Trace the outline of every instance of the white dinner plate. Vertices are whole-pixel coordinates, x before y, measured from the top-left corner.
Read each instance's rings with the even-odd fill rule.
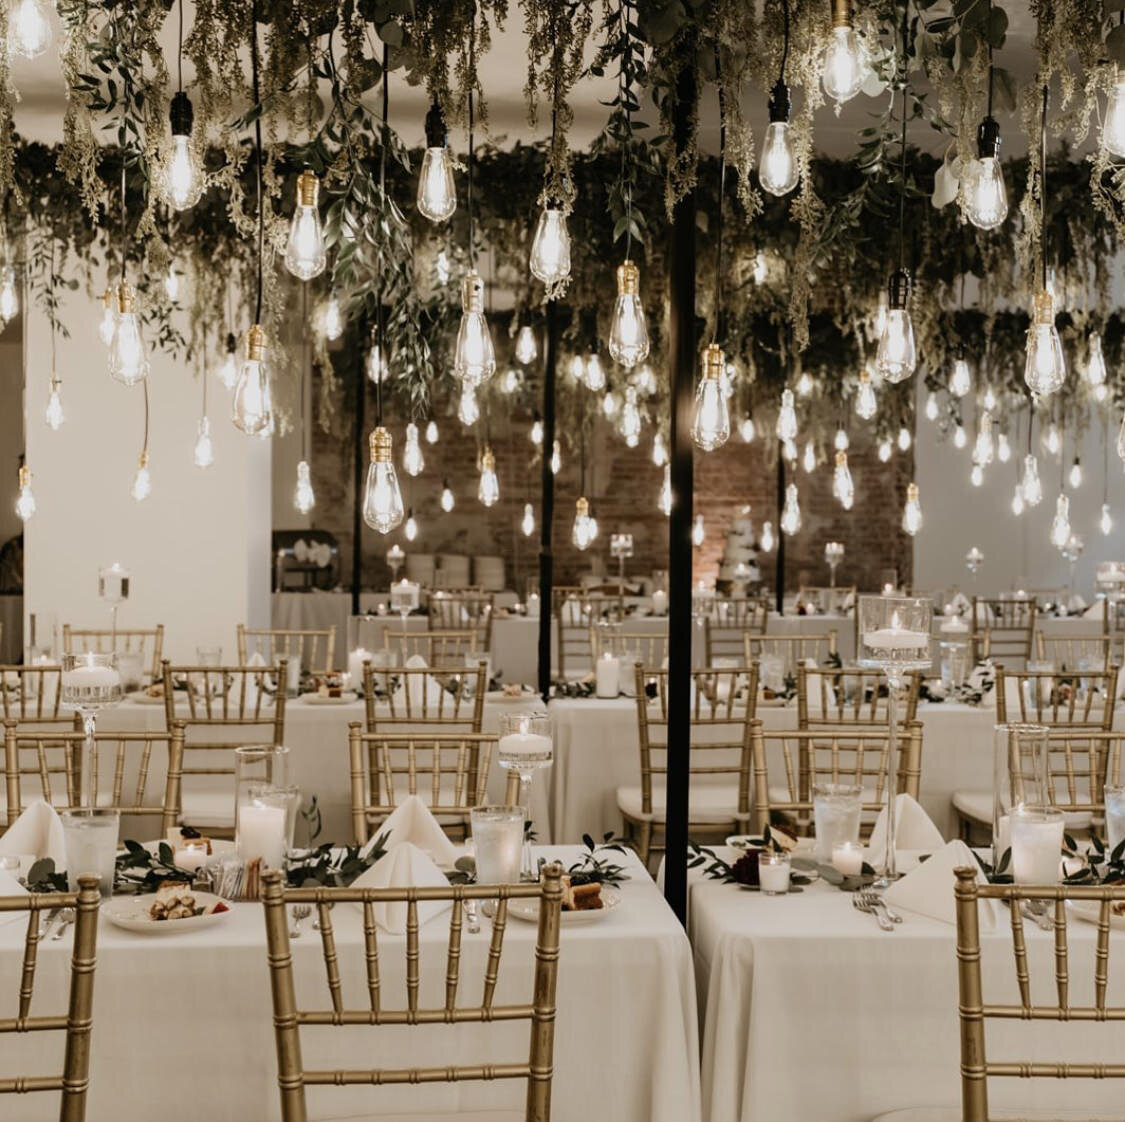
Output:
[[[135,704],[164,706],[164,696],[154,697],[142,691],[128,695]]]
[[[314,693],[309,693],[302,696],[301,700],[302,704],[311,705],[338,705],[349,704],[357,699],[353,696],[348,696],[334,697],[324,696]]]
[[[1100,902],[1092,900],[1071,900],[1066,904],[1075,917],[1086,922],[1096,925],[1099,918]],[[1125,929],[1125,915],[1114,914],[1111,905],[1110,916],[1110,924],[1111,928]]]
[[[214,925],[228,918],[233,914],[230,910],[223,912],[172,920],[156,921],[149,917],[149,909],[155,897],[153,893],[140,896],[117,897],[101,907],[101,911],[111,923],[126,930],[147,935],[165,935],[190,932]],[[205,907],[220,901],[220,897],[204,892],[194,892],[197,905]],[[229,910],[232,906],[228,901],[222,900]]]
[[[616,909],[621,901],[621,893],[619,889],[603,884],[601,891],[604,908],[575,911],[561,911],[561,921],[563,926],[577,926],[601,921]],[[520,898],[508,900],[508,912],[511,916],[530,923],[538,923],[539,900],[535,898]]]
[[[512,696],[505,694],[503,690],[492,690],[487,692],[486,696],[486,700],[495,703],[506,704],[514,704],[533,700],[539,696],[534,689],[527,689],[516,695]]]
[[[789,703],[791,699],[780,697],[767,698],[759,697],[757,704],[757,708],[779,708],[786,707]]]

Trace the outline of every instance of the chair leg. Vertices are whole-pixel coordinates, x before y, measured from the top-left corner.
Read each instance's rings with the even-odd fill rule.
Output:
[[[651,821],[644,821],[639,824],[639,835],[636,848],[643,865],[648,868],[652,839],[652,825]]]

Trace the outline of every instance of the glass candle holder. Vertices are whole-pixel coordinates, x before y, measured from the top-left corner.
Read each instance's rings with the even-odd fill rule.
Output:
[[[836,845],[843,842],[858,842],[862,809],[862,786],[839,783],[819,783],[813,785],[813,808],[815,839],[815,858],[821,862],[828,862],[831,858]]]
[[[94,807],[96,803],[95,733],[97,714],[103,709],[119,705],[123,697],[123,685],[116,652],[86,652],[79,654],[65,654],[61,657],[60,702],[62,708],[80,713],[82,718],[85,735],[80,772],[80,797],[83,807]]]
[[[602,622],[597,625],[594,632],[595,690],[596,696],[600,698],[616,698],[621,691],[620,627],[615,623]]]
[[[770,896],[787,894],[789,890],[791,871],[790,853],[761,850],[758,854],[758,866],[760,891],[764,895]]]
[[[1064,812],[1052,807],[1041,805],[1022,805],[1012,809],[1011,825],[1012,875],[1016,884],[1052,885],[1058,883],[1065,822]]]
[[[1048,730],[1046,726],[1023,723],[1007,723],[994,726],[994,768],[992,834],[992,859],[994,868],[998,867],[1003,855],[1011,846],[1011,811],[1024,805],[1037,805],[1049,803],[1047,784],[1047,766]]]
[[[1117,847],[1125,841],[1125,786],[1111,785],[1106,785],[1103,790],[1104,795],[1106,832],[1107,838],[1107,850],[1111,857]]]
[[[531,823],[530,797],[533,778],[536,771],[549,767],[553,760],[553,744],[549,717],[544,713],[501,713],[499,736],[497,747],[497,759],[500,766],[518,775],[520,790],[519,799],[525,810],[525,821]],[[537,880],[529,839],[525,830],[521,869],[523,879]]]
[[[83,807],[65,810],[60,813],[65,849],[68,886],[71,891],[77,891],[79,876],[94,875],[99,877],[99,892],[104,901],[112,895],[119,830],[120,815],[117,811],[106,808]]]
[[[283,746],[257,745],[240,747],[234,750],[235,764],[235,819],[236,837],[238,831],[240,810],[242,806],[252,802],[256,792],[266,789],[283,789],[289,787],[289,749]]]
[[[525,813],[522,807],[510,805],[477,806],[470,810],[470,822],[476,862],[476,879],[479,884],[510,884],[519,882],[524,835]]]

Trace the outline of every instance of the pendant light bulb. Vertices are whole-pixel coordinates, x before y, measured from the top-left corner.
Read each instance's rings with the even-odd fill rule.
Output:
[[[1055,313],[1053,297],[1049,291],[1041,290],[1035,296],[1033,322],[1028,331],[1024,379],[1029,391],[1039,396],[1047,396],[1059,389],[1065,380],[1066,368],[1060,338],[1055,325]]]
[[[36,513],[37,505],[31,486],[31,471],[25,464],[19,468],[18,477],[19,490],[15,506],[16,515],[25,523]]]
[[[993,462],[995,452],[993,434],[993,424],[991,414],[986,411],[981,416],[977,435],[972,455],[973,463],[981,467],[987,466]]]
[[[571,249],[566,217],[562,210],[548,203],[540,214],[531,248],[530,259],[530,270],[534,276],[548,286],[559,284],[571,274]]]
[[[907,426],[902,425],[899,430],[897,436],[897,445],[900,451],[904,452],[909,450],[912,444],[912,435],[910,430]]]
[[[785,388],[782,392],[781,403],[776,426],[776,435],[783,440],[794,440],[797,434],[797,420],[794,405],[794,396],[792,391]]]
[[[773,551],[776,543],[772,522],[766,520],[763,525],[759,545],[762,552],[769,553]]]
[[[661,488],[658,500],[658,506],[660,510],[666,517],[670,517],[672,506],[672,494],[670,468],[670,464],[665,463],[663,470],[663,475]]]
[[[484,310],[484,285],[480,276],[474,269],[462,279],[462,313],[454,350],[453,373],[455,377],[466,383],[474,386],[490,378],[495,371],[496,363],[492,340]]]
[[[401,524],[404,514],[402,498],[392,457],[392,437],[388,430],[379,425],[372,433],[369,440],[370,458],[363,501],[363,515],[365,523],[380,534],[387,534]]]
[[[1024,464],[1024,472],[1022,480],[1022,493],[1026,505],[1032,507],[1038,506],[1042,499],[1042,488],[1039,476],[1037,459],[1034,455],[1030,454],[1025,457]]]
[[[439,285],[444,287],[449,281],[451,277],[451,263],[448,254],[444,248],[437,253],[435,260],[435,276]]]
[[[514,351],[514,356],[517,362],[526,366],[534,362],[538,355],[537,343],[534,331],[530,326],[525,324],[518,331]]]
[[[1083,474],[1079,458],[1075,457],[1068,474],[1068,482],[1071,489],[1077,489],[1081,486],[1083,479]]]
[[[342,334],[344,325],[342,312],[336,292],[332,292],[324,306],[321,318],[321,329],[325,338],[330,341],[336,341]]]
[[[9,44],[12,51],[24,58],[33,59],[44,53],[52,42],[52,29],[44,6],[41,0],[17,0],[15,7],[9,14]]]
[[[975,487],[979,487],[983,485],[984,475],[983,469],[980,464],[974,463],[971,470],[970,477],[971,484]]]
[[[807,371],[802,371],[798,379],[795,387],[797,395],[803,398],[810,397],[814,387],[813,380]]]
[[[1008,202],[1002,165],[999,160],[1000,132],[998,122],[987,116],[978,127],[978,158],[969,162],[961,187],[965,216],[977,229],[992,230],[1001,226],[1008,214]]]
[[[769,102],[769,122],[764,138],[759,165],[759,177],[762,188],[776,196],[784,196],[796,187],[799,176],[799,169],[793,145],[789,121],[790,107],[789,88],[780,80],[773,88]]]
[[[617,415],[620,408],[620,403],[616,394],[611,390],[607,390],[602,401],[602,412],[607,421],[612,421]]]
[[[535,524],[534,509],[532,503],[525,503],[523,517],[521,523],[521,530],[525,537],[531,537],[535,529]]]
[[[424,469],[425,463],[424,456],[420,445],[418,427],[413,423],[407,423],[405,433],[403,460],[403,469],[409,476],[418,477]]]
[[[855,411],[858,417],[863,420],[870,420],[876,415],[878,406],[876,393],[869,374],[866,369],[860,372],[859,388],[856,396]]]
[[[959,357],[955,360],[948,387],[950,395],[957,398],[964,398],[971,390],[972,386],[970,369],[965,357]]]
[[[589,505],[586,497],[580,497],[576,503],[576,512],[571,535],[572,544],[580,551],[585,551],[593,541],[596,534],[596,525],[589,514]]]
[[[815,469],[817,465],[817,460],[815,447],[812,440],[808,440],[805,445],[802,460],[802,465],[804,470],[807,474],[811,474]]]
[[[318,208],[319,180],[311,170],[307,169],[298,176],[296,190],[296,202],[285,255],[285,263],[291,274],[299,279],[307,281],[321,274],[326,267],[326,254],[321,221]]]
[[[241,364],[232,399],[232,421],[239,430],[249,435],[267,435],[273,424],[270,380],[266,359],[267,346],[265,331],[256,323],[247,333],[245,358]]]
[[[937,398],[933,391],[930,391],[927,396],[924,413],[927,419],[932,422],[937,420],[939,413],[939,408]]]
[[[309,464],[304,460],[300,460],[297,466],[297,479],[294,497],[294,505],[299,514],[306,515],[316,506],[315,493],[311,481]]]
[[[1055,512],[1050,531],[1050,543],[1061,550],[1067,543],[1070,537],[1069,508],[1069,500],[1066,495],[1060,494],[1057,499]]]
[[[601,392],[607,385],[604,369],[596,352],[591,352],[586,358],[584,364],[584,378],[587,388],[594,392]]]
[[[468,427],[474,425],[479,418],[479,405],[474,384],[465,381],[462,386],[458,410],[458,417],[462,424]]]
[[[639,294],[639,269],[636,264],[627,260],[617,268],[617,295],[612,315],[607,347],[612,358],[627,369],[644,360],[649,351],[650,343],[645,314]]]
[[[5,265],[0,271],[0,320],[6,323],[15,318],[19,310],[19,301],[16,280],[15,269],[10,265]]]
[[[1019,517],[1022,515],[1025,509],[1025,502],[1023,492],[1022,481],[1016,484],[1011,503],[1011,511],[1014,516]]]
[[[744,443],[750,443],[755,439],[756,433],[756,427],[752,416],[748,413],[741,421],[739,425],[739,433],[740,437]]]
[[[998,404],[998,400],[995,392],[992,386],[988,386],[982,398],[982,404],[984,409],[990,412],[995,412]]]
[[[444,221],[451,217],[456,208],[456,193],[453,175],[453,158],[448,145],[448,134],[442,110],[436,99],[428,110],[425,121],[426,148],[423,156],[418,183],[417,200],[418,211],[426,218],[435,223]]]
[[[881,377],[893,384],[904,381],[914,374],[917,358],[914,331],[909,308],[911,285],[909,274],[904,270],[898,270],[891,276],[888,292],[888,307],[885,327],[879,339],[876,357],[876,367]]]
[[[135,309],[135,293],[132,287],[123,283],[117,286],[117,315],[109,350],[109,371],[114,378],[126,385],[135,385],[149,374],[149,363]]]
[[[439,439],[439,432],[435,421],[432,419],[428,422],[425,434],[427,443],[432,445],[437,443]]]
[[[655,394],[657,390],[656,377],[649,363],[644,363],[635,372],[633,376],[634,383],[639,393],[648,396]]]
[[[209,421],[207,417],[202,417],[199,422],[196,441],[193,450],[193,464],[199,468],[206,468],[212,465],[214,461],[213,443],[210,434]]]
[[[441,495],[440,504],[444,512],[449,513],[454,509],[455,503],[455,497],[449,485],[448,480],[444,480],[442,493]]]
[[[786,489],[786,497],[780,520],[780,527],[783,533],[790,537],[799,532],[802,524],[802,519],[799,505],[797,485],[790,483]]]
[[[704,349],[700,382],[696,391],[692,433],[695,444],[704,451],[713,451],[726,443],[730,435],[730,417],[727,401],[722,391],[721,377],[725,361],[722,350],[717,344],[711,343]]]
[[[795,440],[784,440],[782,443],[782,453],[785,460],[792,466],[796,465],[798,457],[798,449]]]
[[[1045,438],[1045,446],[1050,455],[1056,456],[1061,452],[1061,437],[1057,425],[1053,423],[1048,428]]]
[[[836,451],[833,481],[833,494],[845,510],[851,510],[854,503],[855,492],[853,479],[848,464],[846,451]]]
[[[912,482],[908,486],[902,522],[902,528],[909,536],[915,536],[923,526],[923,516],[920,501],[918,484]]]
[[[637,400],[637,389],[633,386],[627,386],[625,393],[625,401],[622,411],[620,428],[627,445],[634,448],[639,444],[639,440],[642,429],[642,419]]]
[[[543,424],[541,418],[536,414],[531,427],[529,435],[532,443],[537,446],[541,446],[543,441]]]
[[[65,420],[60,388],[61,384],[57,377],[53,376],[50,381],[48,399],[45,411],[45,420],[49,428],[56,432],[60,429]]]
[[[834,441],[834,449],[837,451],[845,451],[849,448],[850,442],[846,430],[839,426],[835,432]]]
[[[1117,82],[1109,98],[1106,114],[1102,130],[1102,145],[1112,156],[1125,157],[1125,78],[1119,74]]]
[[[658,431],[654,435],[652,449],[652,461],[655,466],[662,467],[668,464],[669,460],[667,448],[662,432]]]
[[[152,488],[148,452],[141,452],[138,458],[138,467],[134,477],[130,492],[133,499],[139,503],[144,501],[150,496]]]
[[[1103,536],[1109,536],[1113,528],[1113,521],[1111,515],[1109,503],[1103,503],[1101,506],[1101,512],[1099,522],[1099,527]]]
[[[552,474],[558,475],[561,470],[562,465],[561,452],[561,445],[560,441],[556,439],[553,443],[551,461],[550,465]]]
[[[997,439],[996,456],[997,460],[1002,463],[1006,463],[1010,461],[1012,453],[1008,438],[1005,433],[1000,433]]]
[[[893,446],[890,439],[885,438],[880,441],[878,448],[878,457],[881,462],[886,463],[890,461],[893,453]]]
[[[98,335],[104,345],[109,346],[112,340],[116,324],[117,312],[117,301],[115,288],[111,286],[107,288],[103,296],[103,312],[98,328]]]
[[[695,516],[691,533],[691,538],[693,546],[697,548],[701,547],[704,543],[706,537],[704,517],[701,513]]]
[[[500,496],[499,482],[495,467],[495,457],[490,447],[486,446],[481,456],[480,467],[481,471],[478,489],[478,499],[485,507],[491,507],[497,502]]]
[[[176,303],[179,299],[181,286],[180,275],[176,272],[174,267],[170,265],[164,279],[164,288],[166,296],[171,303]]]
[[[418,525],[412,508],[409,508],[404,526],[404,536],[408,542],[412,542],[417,538],[418,530]]]
[[[1086,372],[1086,382],[1093,387],[1105,385],[1107,378],[1107,370],[1100,333],[1093,332],[1088,339],[1088,350]]]
[[[239,365],[237,359],[237,339],[233,332],[227,334],[225,357],[216,374],[224,387],[228,389],[233,389],[238,379]]]
[[[968,440],[966,431],[959,421],[954,428],[953,442],[956,449],[962,449],[966,447]]]
[[[171,126],[171,147],[162,168],[162,184],[165,201],[172,210],[179,211],[189,209],[199,201],[203,189],[204,177],[199,157],[193,138],[193,109],[191,101],[183,91],[179,91],[172,96],[169,114]]]
[[[389,375],[389,366],[386,354],[380,342],[374,342],[368,352],[366,360],[366,369],[368,380],[375,384],[386,383]]]
[[[852,24],[850,6],[850,0],[835,0],[833,7],[833,27],[824,53],[822,77],[825,94],[837,103],[837,114],[841,105],[858,94],[869,73],[869,63],[866,51]]]

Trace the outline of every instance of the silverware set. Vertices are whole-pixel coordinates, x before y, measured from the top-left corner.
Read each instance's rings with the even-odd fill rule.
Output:
[[[854,909],[873,915],[882,931],[893,932],[898,924],[902,923],[902,917],[891,910],[883,899],[881,895],[871,890],[859,890],[853,894],[852,900]]]
[[[50,937],[53,942],[62,939],[67,930],[75,921],[75,910],[71,908],[52,908],[40,922],[38,929],[38,939],[42,941],[46,939],[53,924],[58,923],[58,925]]]
[[[292,908],[293,925],[289,933],[291,939],[295,939],[300,938],[302,933],[300,927],[302,922],[312,914],[312,906],[307,904],[297,904]]]

